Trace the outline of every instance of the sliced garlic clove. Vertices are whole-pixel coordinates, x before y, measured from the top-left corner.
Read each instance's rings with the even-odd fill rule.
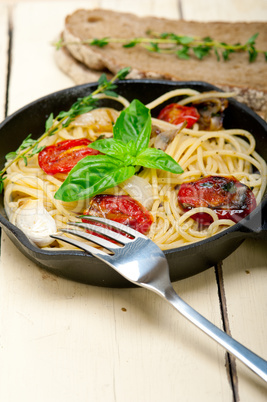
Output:
[[[39,200],[29,200],[21,206],[16,212],[13,221],[16,226],[23,231],[30,241],[40,247],[44,247],[49,245],[55,240],[50,237],[50,234],[56,233],[57,230],[55,221],[47,211]]]

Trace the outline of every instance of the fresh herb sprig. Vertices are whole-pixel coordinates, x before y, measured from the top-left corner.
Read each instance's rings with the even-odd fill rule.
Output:
[[[243,52],[248,53],[249,62],[254,62],[256,59],[259,53],[263,53],[267,62],[267,51],[258,49],[256,47],[256,40],[259,34],[260,33],[255,33],[243,44],[238,43],[234,44],[229,44],[215,40],[210,37],[201,38],[194,36],[178,35],[170,32],[158,33],[151,31],[146,33],[151,37],[139,37],[130,39],[106,37],[97,39],[89,39],[77,42],[65,42],[61,38],[55,45],[57,49],[68,45],[79,44],[85,44],[102,48],[111,43],[119,43],[125,48],[130,48],[139,45],[151,52],[170,54],[174,54],[180,59],[190,59],[192,55],[201,60],[212,53],[213,51],[218,61],[222,60],[227,61],[231,53]]]
[[[33,140],[31,137],[31,134],[29,134],[16,151],[13,151],[7,154],[5,157],[7,161],[10,161],[10,164],[13,163],[16,158],[20,155],[24,160],[25,165],[27,166],[27,158],[32,156],[41,151],[45,147],[38,147],[38,143],[37,140]],[[26,158],[24,154],[23,150],[27,150],[28,153]],[[31,148],[31,152],[29,152],[29,148]]]
[[[61,111],[55,118],[52,112],[45,123],[45,132],[39,139],[35,140],[31,138],[31,134],[30,133],[17,150],[6,155],[7,164],[5,166],[0,172],[0,193],[3,190],[5,177],[3,177],[9,167],[20,159],[23,159],[26,165],[29,158],[38,153],[44,148],[38,145],[45,138],[54,134],[63,127],[67,127],[73,120],[77,116],[89,112],[97,106],[98,99],[94,96],[103,93],[109,96],[117,97],[118,96],[115,91],[116,87],[115,81],[124,79],[129,74],[130,68],[127,67],[119,71],[109,82],[105,74],[102,74],[98,82],[98,86],[96,90],[87,96],[82,98],[78,98],[68,111]]]
[[[70,172],[68,176],[56,193],[54,198],[67,202],[80,200],[89,198],[130,178],[142,167],[160,169],[177,174],[184,172],[179,164],[170,156],[160,149],[148,148],[151,132],[151,119],[150,110],[143,105],[140,101],[135,99],[131,103],[129,107],[122,111],[113,128],[113,138],[96,140],[88,147],[98,150],[101,154],[88,156],[79,161],[76,165]]]

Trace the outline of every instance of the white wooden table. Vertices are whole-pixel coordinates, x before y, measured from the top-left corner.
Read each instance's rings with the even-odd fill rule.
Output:
[[[240,363],[227,355],[223,349],[179,315],[157,296],[142,289],[108,289],[78,284],[49,274],[24,257],[3,233],[0,275],[0,402],[7,402],[116,402],[236,401],[249,402],[267,401],[267,384]],[[0,120],[25,104],[41,96],[74,85],[59,69],[54,62],[51,43],[62,29],[65,15],[80,7],[100,7],[151,15],[200,20],[267,20],[267,0],[261,0],[245,0],[163,0],[124,0],[52,1],[0,2]],[[174,287],[188,303],[221,328],[225,326],[231,335],[267,360],[267,247],[264,241],[248,240],[221,264],[198,275],[175,283]]]

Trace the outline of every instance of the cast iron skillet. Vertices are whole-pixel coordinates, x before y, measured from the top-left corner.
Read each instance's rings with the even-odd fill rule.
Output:
[[[174,281],[194,275],[212,266],[232,253],[248,236],[261,237],[267,238],[267,194],[259,206],[245,219],[219,234],[198,243],[167,251],[166,255],[169,263],[171,280]],[[7,220],[3,205],[3,198],[1,194],[0,203],[0,223],[3,229],[20,251],[37,264],[55,274],[76,281],[92,285],[112,287],[130,287],[130,283],[105,264],[81,251],[44,251],[31,244],[24,234]],[[96,88],[96,84],[86,84],[57,92],[39,99],[24,107],[6,119],[0,126],[0,170],[5,162],[5,156],[8,152],[16,150],[30,132],[33,138],[37,138],[43,133],[45,121],[52,111],[56,115],[62,110],[68,110],[77,98],[87,95]],[[189,87],[200,91],[217,90],[219,89],[205,82],[174,82],[150,80],[126,80],[118,83],[118,93],[130,100],[137,98],[146,104],[167,91],[177,88]],[[225,128],[245,128],[255,136],[257,144],[257,149],[263,158],[267,161],[267,124],[247,107],[231,99],[224,121]],[[110,101],[102,101],[102,105],[120,107],[118,103],[114,104]],[[154,110],[155,115],[159,110]]]

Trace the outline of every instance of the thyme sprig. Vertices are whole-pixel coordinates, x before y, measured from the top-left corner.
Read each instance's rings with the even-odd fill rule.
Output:
[[[77,116],[89,112],[97,106],[98,99],[94,96],[101,93],[111,96],[116,97],[119,95],[115,92],[116,86],[115,81],[124,79],[129,74],[130,68],[127,67],[119,71],[112,79],[108,81],[106,75],[102,74],[98,81],[98,85],[97,89],[87,96],[82,98],[78,98],[68,111],[62,111],[54,118],[53,112],[51,113],[45,123],[45,131],[42,136],[35,140],[31,138],[31,134],[29,134],[16,151],[8,153],[6,157],[7,162],[4,168],[0,172],[0,192],[2,192],[5,178],[3,176],[11,165],[21,159],[23,159],[26,166],[29,158],[40,152],[45,147],[39,146],[40,142],[45,138],[54,134],[63,127],[67,127],[75,118]]]
[[[209,37],[202,38],[195,36],[178,35],[170,32],[159,33],[151,31],[146,32],[151,37],[139,37],[130,39],[106,37],[98,39],[97,38],[84,40],[82,41],[66,42],[62,39],[55,43],[56,49],[69,45],[73,45],[84,44],[92,46],[96,46],[102,48],[112,43],[120,43],[125,48],[130,48],[138,45],[152,52],[167,54],[174,54],[180,59],[190,59],[193,54],[198,60],[200,60],[214,52],[218,61],[222,60],[227,61],[231,53],[244,52],[248,52],[249,62],[254,62],[256,59],[259,53],[263,53],[267,62],[267,51],[261,50],[256,48],[256,40],[259,34],[260,33],[256,33],[249,38],[244,44],[239,43],[233,44],[228,44],[224,42],[220,42]]]

